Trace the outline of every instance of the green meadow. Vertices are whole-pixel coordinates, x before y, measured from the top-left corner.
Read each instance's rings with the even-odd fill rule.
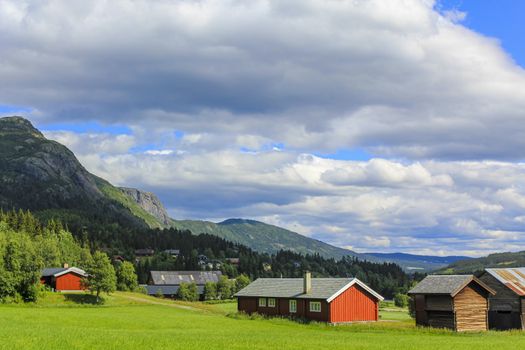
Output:
[[[283,319],[266,319],[236,315],[234,303],[218,304],[184,303],[152,298],[140,294],[126,293],[117,293],[106,298],[106,303],[102,306],[93,305],[91,296],[60,294],[49,294],[36,304],[0,306],[0,349],[7,349],[283,349],[481,349],[515,349],[525,347],[525,335],[520,332],[494,332],[461,334],[440,330],[418,329],[403,310],[392,308],[381,310],[381,322],[334,326],[316,323],[303,324]]]

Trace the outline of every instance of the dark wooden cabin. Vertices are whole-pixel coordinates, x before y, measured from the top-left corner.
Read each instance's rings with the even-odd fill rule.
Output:
[[[422,326],[440,328],[446,328],[458,331],[483,331],[488,329],[488,299],[489,295],[494,294],[494,290],[472,275],[430,275],[425,278],[415,287],[408,294],[412,296],[415,308],[416,324]]]
[[[496,294],[489,297],[489,328],[494,330],[525,329],[525,268],[496,268],[492,269],[486,269],[484,273],[479,277],[484,283],[496,291]]]
[[[320,321],[332,323],[342,323],[364,321],[378,321],[378,303],[384,298],[356,278],[311,278],[310,274],[306,273],[304,278],[260,278],[235,294],[238,300],[238,310],[249,314],[256,313],[273,316],[282,316]]]

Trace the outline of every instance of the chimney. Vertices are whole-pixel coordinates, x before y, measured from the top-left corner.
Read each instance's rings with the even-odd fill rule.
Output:
[[[304,276],[303,283],[304,281],[304,286],[303,290],[304,294],[309,294],[311,291],[311,274],[309,271],[305,271]]]
[[[69,264],[68,263],[64,263],[63,266],[65,268],[69,268]]]

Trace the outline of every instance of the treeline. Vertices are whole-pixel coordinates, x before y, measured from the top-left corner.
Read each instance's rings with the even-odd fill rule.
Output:
[[[376,263],[364,261],[351,257],[346,257],[340,260],[324,258],[318,255],[303,255],[288,251],[281,251],[276,254],[270,254],[258,253],[245,246],[230,242],[216,236],[205,234],[193,235],[188,231],[180,231],[174,229],[154,230],[139,231],[131,236],[144,237],[133,241],[133,248],[128,250],[129,254],[126,258],[133,258],[133,249],[140,248],[152,248],[159,252],[152,257],[141,258],[135,267],[141,283],[147,283],[149,271],[154,270],[199,270],[204,267],[210,269],[198,259],[203,254],[211,264],[216,261],[220,263],[219,269],[225,274],[233,278],[243,273],[253,280],[260,277],[302,277],[304,270],[312,271],[314,277],[356,277],[368,284],[387,298],[391,298],[398,293],[406,293],[412,282],[412,278],[408,275],[397,265],[393,263]],[[167,249],[180,249],[178,258],[161,252]],[[239,258],[238,265],[229,263],[226,258]]]
[[[154,229],[124,228],[112,225],[96,228],[78,228],[74,236],[58,221],[50,217],[44,225],[29,212],[0,212],[0,296],[20,297],[26,300],[32,300],[36,292],[32,289],[39,277],[39,271],[44,267],[61,266],[65,263],[89,270],[93,263],[93,254],[98,250],[105,252],[110,256],[121,255],[126,261],[133,262],[140,283],[146,283],[150,270],[186,270],[219,269],[231,279],[243,274],[253,280],[260,277],[302,277],[304,270],[312,271],[314,277],[357,277],[387,298],[391,298],[398,293],[406,293],[412,282],[412,277],[406,274],[398,265],[391,263],[376,263],[364,261],[349,257],[338,260],[324,258],[318,255],[303,255],[287,251],[270,254],[259,253],[245,246],[227,241],[216,236],[206,234],[194,235],[190,232],[173,229]],[[134,251],[142,248],[150,248],[156,251],[155,256],[136,259]],[[161,252],[168,249],[178,249],[181,253],[176,257]],[[114,263],[117,274],[117,284],[125,285],[118,281],[119,264]],[[238,258],[238,264],[232,264],[228,258]],[[208,263],[203,263],[202,256],[206,257]],[[3,279],[9,280],[9,283],[2,283]],[[128,262],[125,268],[130,269]]]

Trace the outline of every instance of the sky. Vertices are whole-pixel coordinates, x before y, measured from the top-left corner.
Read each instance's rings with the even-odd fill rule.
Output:
[[[525,51],[519,39],[525,37],[525,25],[517,18],[525,9],[520,1],[434,0],[271,0],[89,1],[0,1],[0,115],[21,115],[30,119],[48,137],[69,146],[88,170],[120,186],[134,187],[157,193],[172,217],[214,220],[236,217],[256,219],[359,252],[400,252],[438,255],[457,254],[479,256],[498,251],[525,250]]]

